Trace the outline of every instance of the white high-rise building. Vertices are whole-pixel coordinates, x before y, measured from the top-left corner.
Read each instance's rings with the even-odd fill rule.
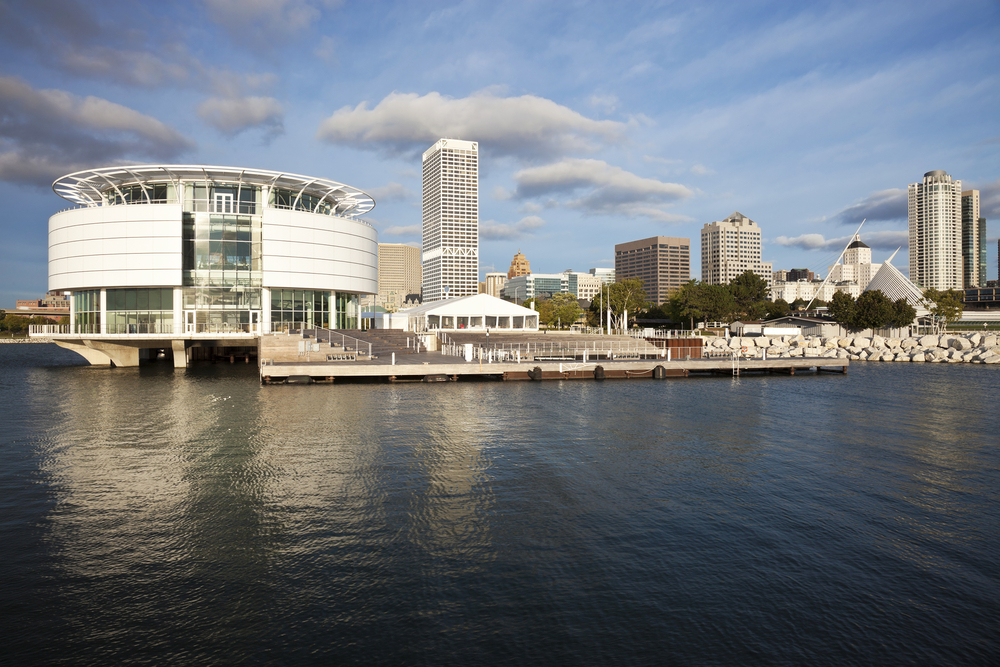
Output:
[[[726,284],[749,269],[765,280],[770,284],[773,278],[773,268],[771,262],[761,262],[761,228],[754,222],[739,212],[735,212],[722,221],[705,224],[701,231],[701,262],[702,282],[706,284]]]
[[[477,295],[479,286],[478,272],[478,143],[451,139],[441,139],[423,154],[422,199],[422,283],[424,303],[442,299]]]
[[[962,241],[962,188],[960,180],[953,180],[944,170],[925,172],[922,183],[912,183],[908,187],[909,269],[909,279],[921,288],[942,290],[963,289]]]
[[[872,256],[870,247],[860,240],[860,235],[855,235],[853,240],[844,253],[843,262],[829,267],[829,282],[835,284],[845,282],[855,282],[858,287],[858,295],[866,289],[869,283],[879,270],[882,264],[872,264]]]

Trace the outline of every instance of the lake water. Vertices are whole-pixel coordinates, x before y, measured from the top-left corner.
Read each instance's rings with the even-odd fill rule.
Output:
[[[166,363],[124,370],[90,367],[52,345],[0,345],[0,584],[4,664],[477,665],[692,665],[999,664],[1000,660],[1000,366],[855,363],[842,375],[608,381],[370,385],[259,386],[254,365],[207,365],[176,371]]]

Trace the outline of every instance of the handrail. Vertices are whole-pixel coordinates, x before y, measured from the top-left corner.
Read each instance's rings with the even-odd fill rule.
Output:
[[[361,345],[367,344],[368,348],[368,357],[372,358],[372,346],[370,342],[361,340],[347,335],[341,332],[321,327],[314,327],[308,331],[314,331],[317,341],[324,340],[322,336],[325,331],[327,341],[331,347],[334,345],[334,336],[340,336],[340,346],[348,350],[347,339],[353,340],[354,350],[360,354],[361,349]],[[303,333],[308,330],[303,329]]]

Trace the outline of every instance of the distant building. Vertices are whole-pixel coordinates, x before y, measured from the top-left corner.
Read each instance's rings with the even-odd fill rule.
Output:
[[[608,268],[590,268],[589,273],[600,279],[603,284],[606,285],[611,284],[615,282],[615,270]]]
[[[498,298],[502,296],[503,287],[507,280],[506,274],[499,272],[486,273],[485,277],[483,293]]]
[[[848,247],[843,256],[843,263],[829,267],[830,275],[830,282],[837,283],[851,282],[856,283],[860,291],[864,291],[871,280],[880,268],[882,264],[872,264],[871,248],[861,241],[860,235],[855,235],[854,239]]]
[[[380,243],[378,249],[378,287],[377,304],[388,309],[398,309],[408,301],[418,299],[421,291],[421,252],[420,248],[404,244],[390,244]]]
[[[976,190],[968,190],[961,193],[962,209],[962,241],[963,279],[965,288],[983,287],[987,279],[987,261],[986,220],[980,216],[980,192]]]
[[[503,296],[519,304],[526,300],[538,297],[549,297],[556,294],[569,292],[569,277],[565,274],[536,274],[531,273],[508,279],[504,287]]]
[[[909,184],[908,189],[909,274],[911,282],[921,287],[942,290],[963,289],[962,200],[961,181],[952,179],[945,171],[936,170],[925,173],[922,182]]]
[[[647,299],[659,306],[668,299],[670,292],[677,289],[690,280],[690,239],[657,236],[621,244],[615,245],[615,270],[616,282],[631,278],[638,278],[642,280]]]
[[[529,262],[519,249],[512,261],[509,269],[506,275],[508,279],[528,274],[530,273],[530,266]]]
[[[706,284],[727,284],[734,278],[749,270],[770,283],[773,278],[773,265],[761,261],[761,229],[756,223],[737,211],[722,221],[705,224],[701,231],[702,282]]]
[[[774,284],[788,281],[789,270],[774,270],[772,273],[772,284]]]
[[[816,280],[816,276],[815,273],[807,269],[803,268],[804,269],[793,269],[789,270],[787,280],[792,281],[797,281],[801,280],[810,281]]]
[[[441,139],[422,155],[422,290],[424,302],[442,299],[476,295],[478,291],[479,238],[478,215],[478,143],[449,139]]]
[[[563,272],[568,278],[568,291],[573,294],[579,299],[591,300],[597,295],[601,288],[602,282],[600,278],[589,273],[582,273],[569,270]]]

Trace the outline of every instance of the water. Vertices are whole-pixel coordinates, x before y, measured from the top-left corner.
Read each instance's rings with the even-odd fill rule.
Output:
[[[47,345],[2,345],[0,349],[0,400],[4,406],[0,450],[0,634],[6,664],[87,664],[692,665],[997,664],[1000,659],[999,367],[977,365],[853,364],[848,375],[580,382],[260,387],[253,365],[111,369],[80,366],[76,356]]]

